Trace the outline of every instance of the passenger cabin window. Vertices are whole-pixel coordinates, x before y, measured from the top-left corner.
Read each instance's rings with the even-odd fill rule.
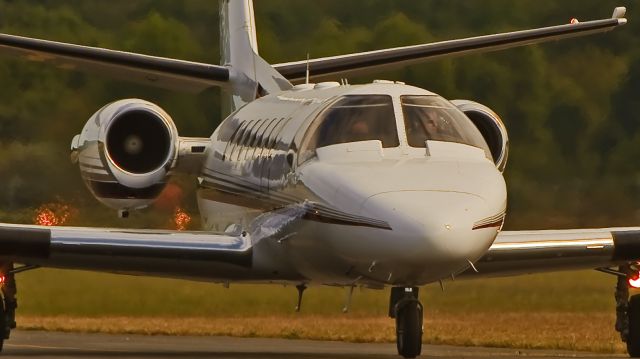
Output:
[[[407,135],[408,142],[411,147],[426,148],[426,140],[460,143],[476,147],[484,150],[488,158],[492,159],[491,153],[483,137],[475,125],[459,110],[451,103],[438,96],[402,96],[401,101]]]
[[[300,157],[301,162],[305,161],[315,155],[315,149],[331,145],[354,142],[374,140],[380,140],[383,148],[399,147],[399,141],[392,100],[389,95],[348,95],[339,99],[321,113],[311,125],[302,146],[303,150]]]

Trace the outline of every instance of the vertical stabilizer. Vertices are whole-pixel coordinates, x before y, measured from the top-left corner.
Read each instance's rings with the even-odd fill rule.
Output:
[[[231,67],[231,87],[229,91],[230,99],[228,103],[228,110],[232,111],[251,101],[265,94],[286,90],[292,87],[291,83],[258,55],[258,49],[253,2],[252,0],[220,0],[220,13],[221,59],[222,65]]]
[[[248,72],[253,70],[253,65],[250,57],[254,54],[258,54],[258,50],[253,3],[251,0],[220,0],[221,32],[221,47],[222,65],[231,65],[242,71]]]

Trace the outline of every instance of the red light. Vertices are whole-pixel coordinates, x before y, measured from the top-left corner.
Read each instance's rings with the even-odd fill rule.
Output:
[[[185,212],[182,208],[178,207],[175,209],[173,221],[175,225],[175,228],[179,231],[183,231],[187,229],[189,225],[192,220],[188,213]]]
[[[628,283],[631,287],[636,289],[640,288],[640,276],[638,275],[636,275],[633,277],[628,278]]]
[[[34,220],[36,224],[44,226],[54,226],[58,223],[58,219],[53,211],[50,210],[46,208],[39,208],[36,215]]]
[[[61,203],[48,203],[42,205],[37,209],[33,220],[35,224],[43,226],[56,226],[63,225],[75,214],[76,210],[69,205]]]
[[[572,18],[570,21],[570,24],[578,24],[579,22],[580,21],[576,18]]]
[[[0,286],[4,284],[6,279],[7,278],[3,275],[1,276],[0,277]]]

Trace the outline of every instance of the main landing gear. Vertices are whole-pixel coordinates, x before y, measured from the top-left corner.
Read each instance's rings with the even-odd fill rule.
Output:
[[[617,282],[615,295],[616,305],[616,319],[615,328],[620,334],[622,341],[626,343],[629,356],[633,358],[640,358],[640,293],[629,297],[629,288],[640,288],[640,274],[638,265],[632,265],[622,266],[617,270],[607,268],[599,269],[604,272],[617,275]]]
[[[0,315],[0,352],[2,349],[4,340],[9,339],[11,330],[16,328],[15,314],[17,306],[17,301],[16,296],[17,290],[14,273],[13,272],[13,264],[6,264],[2,266],[0,277],[0,292],[1,296]]]
[[[391,291],[390,305],[389,310],[389,316],[396,319],[396,338],[398,353],[405,358],[415,358],[421,354],[422,345],[423,323],[423,307],[418,298],[419,288],[413,287],[394,287]]]

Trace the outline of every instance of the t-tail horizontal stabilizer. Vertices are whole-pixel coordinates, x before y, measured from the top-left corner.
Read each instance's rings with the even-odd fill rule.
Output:
[[[418,45],[386,49],[360,53],[278,64],[273,66],[290,81],[304,81],[308,64],[312,80],[316,80],[367,74],[372,72],[397,68],[430,60],[494,51],[574,37],[609,31],[628,22],[624,17],[627,10],[623,7],[617,7],[614,11],[612,18],[512,32],[496,34]]]
[[[291,89],[291,83],[258,55],[252,1],[240,0],[224,0],[220,2],[221,24],[221,42],[223,49],[223,65],[217,65],[153,56],[121,51],[4,34],[0,34],[0,53],[21,57],[32,61],[47,62],[61,68],[84,70],[122,80],[175,90],[197,93],[213,87],[222,87],[234,95],[234,108],[265,94]]]

